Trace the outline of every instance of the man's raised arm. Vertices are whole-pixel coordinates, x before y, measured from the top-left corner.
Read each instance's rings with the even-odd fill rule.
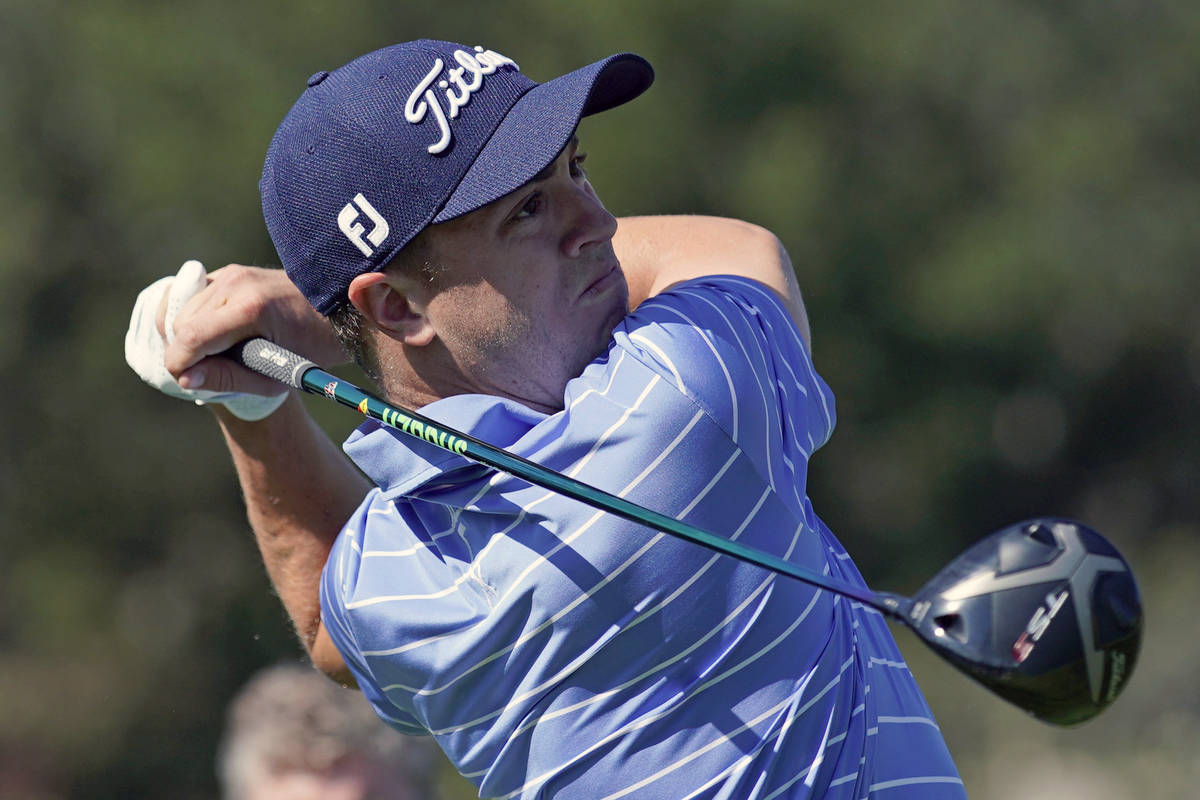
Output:
[[[218,355],[237,342],[257,335],[272,340],[326,367],[347,360],[325,319],[315,313],[282,271],[231,265],[207,275],[200,264],[189,261],[176,276],[153,283],[137,300],[126,341],[126,359],[144,380],[171,396],[204,402],[213,409],[233,459],[249,516],[269,577],[314,664],[327,673],[346,681],[345,665],[320,624],[319,581],[326,558],[342,526],[366,493],[369,484],[309,416],[298,394]]]
[[[775,291],[783,300],[807,345],[811,348],[808,319],[788,254],[777,237],[765,228],[738,220],[717,217],[672,215],[621,218],[613,244],[629,283],[631,307],[679,282],[714,274],[736,275],[757,280]]]
[[[326,634],[320,620],[319,583],[324,565],[337,534],[369,489],[367,481],[309,416],[298,394],[293,392],[277,412],[259,422],[242,421],[221,407],[214,408],[237,472],[250,522],[271,581],[315,666],[343,683],[351,683],[340,655]]]

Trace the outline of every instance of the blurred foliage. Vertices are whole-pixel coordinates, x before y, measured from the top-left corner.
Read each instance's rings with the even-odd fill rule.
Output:
[[[901,633],[974,797],[1126,798],[1152,784],[1171,797],[1192,793],[1200,770],[1195,628],[1200,512],[1200,269],[1200,154],[1200,7],[1182,2],[1032,3],[1019,0],[864,2],[613,2],[580,6],[543,0],[442,5],[400,2],[318,3],[0,0],[0,366],[3,458],[0,462],[0,798],[214,797],[213,748],[225,701],[257,667],[300,653],[258,562],[224,450],[207,415],[148,391],[123,364],[121,340],[136,291],[191,256],[209,263],[274,263],[255,188],[266,143],[310,73],[395,41],[428,36],[483,44],[515,57],[534,78],[548,78],[622,48],[644,53],[660,73],[647,97],[584,125],[593,181],[615,213],[698,212],[740,216],[771,227],[789,248],[810,309],[818,364],[839,395],[840,430],[811,469],[813,501],[877,586],[909,591],[977,536],[1017,519],[1047,512],[1077,517],[1102,529],[1133,559],[1146,594],[1149,635],[1131,688],[1108,714],[1080,730],[1054,731],[1013,711],[930,658]],[[339,439],[355,424],[345,412],[314,401],[313,413]]]

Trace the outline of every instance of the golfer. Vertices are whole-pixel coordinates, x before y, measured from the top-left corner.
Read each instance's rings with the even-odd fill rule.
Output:
[[[272,581],[316,667],[362,691],[379,716],[402,733],[433,736],[457,768],[489,798],[962,798],[963,788],[937,725],[880,614],[857,603],[605,514],[368,420],[343,445],[353,466],[309,418],[298,396],[218,355],[242,338],[265,336],[325,366],[355,358],[391,401],[574,478],[843,581],[863,583],[849,556],[818,516],[806,493],[807,462],[835,427],[834,396],[814,369],[806,314],[788,257],[773,234],[748,223],[703,217],[613,218],[589,183],[580,119],[635,99],[654,76],[643,58],[621,53],[540,85],[524,75],[512,56],[483,47],[425,40],[388,47],[312,77],[269,145],[261,183],[264,216],[286,273],[231,265],[209,275],[196,261],[145,289],[135,308],[126,347],[130,365],[158,389],[212,406],[233,457],[255,534]]]

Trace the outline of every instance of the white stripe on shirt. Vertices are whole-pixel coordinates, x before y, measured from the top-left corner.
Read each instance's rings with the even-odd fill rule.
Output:
[[[659,376],[655,374],[643,390],[641,395],[637,399],[613,424],[596,439],[588,453],[584,456],[570,469],[564,472],[568,477],[575,477],[608,440],[630,417],[641,405],[659,380]]]
[[[946,776],[927,776],[923,777],[916,777],[886,781],[874,784],[869,787],[868,791],[873,792],[905,786],[915,785],[936,784],[948,784],[963,785],[962,778]]]
[[[653,342],[640,334],[631,334],[629,338],[644,348],[649,350],[654,353],[659,360],[666,365],[671,372],[675,380],[676,388],[685,393],[687,390],[681,375],[675,365],[661,348]]]

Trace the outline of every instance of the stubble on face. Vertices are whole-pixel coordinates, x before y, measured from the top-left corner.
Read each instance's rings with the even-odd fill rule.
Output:
[[[542,409],[561,409],[565,385],[606,349],[614,327],[627,312],[628,291],[622,274],[584,297],[580,293],[600,280],[617,263],[610,240],[616,223],[599,202],[578,165],[582,159],[574,139],[558,160],[525,187],[477,211],[427,229],[429,263],[425,272],[436,277],[425,295],[444,361],[459,378],[463,392],[503,395]],[[564,242],[567,236],[582,230],[591,238],[583,254]],[[543,222],[538,213],[548,204],[552,210]],[[554,200],[537,202],[541,195]]]
[[[458,393],[477,393],[504,396],[550,413],[561,409],[566,383],[581,374],[586,366],[607,350],[613,330],[628,311],[623,283],[604,315],[580,315],[575,308],[565,305],[543,309],[499,289],[478,273],[464,279],[455,265],[445,268],[443,283],[432,302],[439,329],[438,344],[462,381]],[[575,318],[585,325],[571,327]]]

